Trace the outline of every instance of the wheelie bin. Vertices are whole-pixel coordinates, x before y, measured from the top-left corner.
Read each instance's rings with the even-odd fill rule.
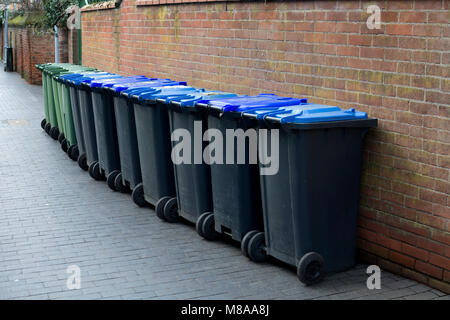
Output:
[[[42,119],[41,123],[41,127],[44,131],[49,120],[48,103],[47,85],[46,76],[44,72],[43,73],[45,66],[46,68],[47,64],[39,64],[35,66],[37,67],[36,68],[41,71],[42,75],[42,84],[43,90],[44,104],[44,108],[45,118]]]
[[[90,86],[87,84],[91,81],[100,78],[109,79],[119,78],[123,76],[112,74],[104,75],[80,77],[70,80],[76,89],[78,96],[81,120],[81,129],[83,136],[85,151],[83,154],[80,150],[78,160],[77,160],[80,167],[84,170],[89,170],[89,169],[93,163],[98,163],[98,155],[96,139],[94,116],[92,102],[92,96]],[[97,172],[95,173],[100,179],[104,179],[97,165]],[[93,173],[89,172],[92,177]]]
[[[96,69],[79,66],[71,66],[67,67],[67,71],[57,74],[53,76],[56,86],[58,93],[59,106],[61,117],[62,127],[62,131],[58,137],[58,141],[61,143],[61,147],[64,152],[67,152],[69,147],[76,144],[76,138],[74,130],[74,126],[71,107],[71,102],[70,97],[69,88],[66,84],[61,78],[65,75],[74,74],[80,72],[94,72]]]
[[[44,129],[52,138],[56,140],[59,136],[58,117],[56,109],[56,99],[54,89],[52,82],[52,74],[56,72],[61,72],[65,69],[58,65],[51,65],[49,66],[45,66],[43,70],[43,80],[45,83],[44,87],[45,87],[47,94],[47,103],[45,106],[46,121]],[[44,120],[42,120],[41,125],[43,124]]]
[[[62,149],[65,150],[65,146],[67,146],[67,153],[70,159],[77,162],[80,151],[85,153],[84,140],[81,129],[81,119],[78,94],[76,89],[71,80],[82,77],[106,74],[106,72],[102,72],[95,70],[97,71],[84,71],[81,73],[70,73],[59,76],[58,81],[62,83],[63,97],[63,112],[68,132],[66,135],[66,139],[61,142]]]
[[[296,108],[279,110],[257,115],[250,110],[244,117],[258,122],[258,130],[268,130],[268,134],[276,130],[279,134],[279,160],[278,171],[270,174],[261,174],[260,178],[264,224],[264,233],[254,230],[244,249],[251,260],[262,261],[267,254],[296,267],[299,280],[306,285],[314,284],[319,281],[324,273],[341,271],[353,267],[355,259],[356,230],[360,181],[361,159],[363,139],[369,128],[377,127],[377,120],[368,118],[366,113],[329,106],[307,104]],[[263,154],[273,147],[270,139],[264,139],[258,142]],[[260,162],[260,168],[264,169],[265,165]]]
[[[120,173],[120,161],[118,145],[115,115],[111,91],[105,89],[119,83],[124,83],[132,81],[146,81],[150,79],[144,76],[133,76],[131,77],[122,77],[114,79],[96,79],[87,84],[92,92],[92,102],[94,118],[96,142],[98,155],[98,162],[91,164],[92,168],[88,169],[92,178],[99,180],[102,176],[106,177],[108,186],[113,190],[116,191],[114,184],[116,176]]]
[[[207,127],[205,114],[202,109],[196,107],[196,103],[201,100],[205,103],[210,99],[215,99],[236,97],[236,94],[229,93],[218,91],[204,91],[189,94],[185,96],[181,96],[167,99],[169,103],[162,105],[168,108],[169,116],[170,131],[171,135],[175,132],[181,130],[188,133],[190,137],[189,142],[184,141],[185,137],[172,136],[172,160],[174,169],[176,197],[170,198],[164,206],[163,213],[164,219],[169,222],[173,222],[177,221],[179,216],[190,222],[195,224],[202,213],[213,211],[212,204],[210,169],[208,165],[202,161],[203,148],[207,145],[205,142],[198,143],[194,137],[198,136],[202,137]],[[180,142],[173,140],[178,138],[184,140]],[[188,154],[189,159],[185,158]]]
[[[85,153],[85,144],[82,129],[81,116],[80,111],[79,96],[73,80],[84,77],[91,76],[99,76],[108,74],[107,72],[95,71],[87,72],[69,74],[63,75],[59,77],[59,81],[62,81],[68,90],[69,91],[70,103],[67,107],[71,112],[67,111],[72,119],[73,127],[75,135],[74,141],[77,142],[69,141],[70,144],[67,150],[67,154],[73,161],[77,161],[80,154]]]
[[[151,92],[143,92],[136,94],[125,93],[133,104],[135,115],[136,129],[143,186],[144,198],[147,202],[155,207],[158,217],[163,218],[163,209],[167,200],[175,196],[175,186],[172,161],[171,160],[171,141],[167,108],[161,106],[162,103],[166,103],[166,98],[184,95],[190,91],[192,92],[198,90],[194,88],[186,86],[173,86],[169,87],[156,88]]]
[[[68,72],[69,69],[78,70],[87,69],[84,67],[67,64],[49,64],[43,66],[43,80],[47,94],[47,104],[45,105],[46,115],[46,122],[44,129],[53,139],[62,141],[63,137],[60,133],[64,133],[64,125],[61,110],[61,92],[55,79],[59,75]],[[45,123],[42,119],[41,126]]]
[[[120,93],[126,90],[131,91],[138,88],[154,88],[168,86],[186,85],[186,82],[179,82],[168,79],[152,79],[149,81],[137,81],[130,83],[120,83],[104,89],[110,91],[113,97],[118,143],[121,168],[121,172],[117,174],[114,184],[116,190],[122,192],[127,192],[132,191],[132,198],[135,204],[142,207],[148,204],[144,198],[141,170],[139,159],[139,151],[137,143],[134,109],[129,100]]]
[[[252,135],[252,125],[241,116],[244,111],[261,108],[273,108],[301,104],[302,100],[278,96],[271,94],[261,94],[257,96],[243,96],[232,98],[214,100],[204,103],[200,101],[197,106],[206,109],[208,127],[207,136],[210,142],[214,141],[215,148],[217,139],[226,141],[227,147],[218,146],[222,151],[223,158],[212,156],[211,150],[209,160],[211,172],[213,207],[213,212],[205,212],[198,219],[196,225],[197,233],[208,240],[214,240],[221,234],[227,234],[234,240],[241,242],[247,241],[249,232],[256,230],[263,230],[263,220],[259,187],[259,178],[256,145],[256,133]],[[235,133],[228,138],[229,132]]]

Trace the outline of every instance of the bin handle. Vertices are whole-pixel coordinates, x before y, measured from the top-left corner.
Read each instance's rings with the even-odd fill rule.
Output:
[[[298,116],[301,116],[303,114],[303,110],[302,109],[299,113],[292,115],[284,117],[280,119],[280,123],[285,123],[290,121],[294,119]]]

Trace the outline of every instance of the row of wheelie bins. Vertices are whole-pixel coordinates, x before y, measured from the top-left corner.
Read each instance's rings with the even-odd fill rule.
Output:
[[[352,267],[355,262],[355,244],[363,139],[368,130],[377,126],[377,121],[356,110],[308,103],[307,99],[298,99],[268,94],[251,96],[194,88],[185,82],[139,76],[122,76],[84,67],[65,64],[46,64],[37,66],[43,73],[45,116],[41,126],[52,137],[59,140],[64,151],[96,180],[105,180],[112,190],[130,194],[134,203],[140,207],[153,206],[159,219],[169,222],[186,221],[194,224],[199,235],[210,241],[227,236],[240,243],[243,254],[255,262],[261,262],[270,257],[296,267],[299,280],[306,285],[317,283],[324,274],[341,271]]]

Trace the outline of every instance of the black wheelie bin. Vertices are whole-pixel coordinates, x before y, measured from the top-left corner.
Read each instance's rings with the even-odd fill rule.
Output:
[[[171,198],[175,197],[175,186],[173,170],[173,165],[171,159],[171,141],[167,108],[161,106],[165,98],[172,96],[183,95],[190,91],[195,91],[195,88],[186,86],[174,86],[168,87],[155,88],[152,92],[142,92],[138,94],[129,94],[134,107],[139,154],[143,186],[144,198],[147,202],[155,207],[158,217],[163,218],[163,211],[165,203]]]
[[[218,91],[202,91],[167,99],[169,103],[163,105],[168,108],[169,116],[170,131],[172,140],[172,152],[171,157],[174,164],[174,171],[176,196],[168,200],[164,207],[163,213],[165,221],[172,222],[177,221],[179,216],[192,223],[196,223],[200,215],[205,212],[210,212],[213,210],[212,205],[211,182],[209,166],[203,162],[202,156],[205,143],[198,142],[195,137],[199,136],[201,140],[207,127],[205,115],[202,109],[196,107],[196,103],[201,100],[205,103],[209,99],[215,99],[236,97],[236,94]],[[187,133],[185,136],[178,134],[178,132]]]
[[[89,76],[99,75],[108,73],[97,71],[91,71],[87,72],[70,74],[60,76],[58,80],[68,87],[70,100],[71,113],[73,124],[74,134],[76,143],[75,144],[71,141],[67,151],[68,156],[74,161],[77,161],[80,153],[85,153],[85,145],[81,125],[81,118],[79,102],[79,97],[76,88],[71,80],[82,77]]]
[[[154,88],[166,86],[185,85],[187,84],[184,82],[173,81],[169,79],[160,79],[152,78],[148,81],[138,81],[116,84],[105,89],[110,91],[113,97],[117,133],[121,168],[121,172],[115,178],[114,184],[116,191],[125,192],[132,191],[132,198],[135,204],[142,207],[148,205],[144,197],[137,139],[136,134],[136,129],[134,109],[127,96],[120,93],[125,92],[133,92],[133,90],[147,90],[150,88]]]
[[[108,75],[88,76],[76,78],[71,81],[76,89],[77,90],[81,121],[81,129],[83,136],[85,151],[85,153],[80,152],[77,160],[80,167],[84,170],[88,170],[90,175],[98,177],[100,179],[104,178],[98,166],[93,165],[98,162],[98,155],[95,131],[95,126],[92,102],[92,97],[91,90],[88,84],[92,80],[100,78],[107,78],[109,79],[122,77],[114,74],[106,74]],[[91,172],[95,166],[96,173]]]
[[[114,191],[116,191],[114,183],[116,177],[120,172],[120,161],[117,137],[116,122],[112,96],[111,91],[105,89],[115,84],[127,82],[131,81],[148,80],[145,76],[133,76],[131,77],[123,77],[112,79],[101,78],[92,80],[87,84],[90,88],[92,96],[92,101],[95,129],[95,134],[98,157],[98,162],[92,163],[89,170],[92,178],[99,180],[105,176],[109,187]]]
[[[377,120],[368,118],[366,113],[353,110],[342,110],[337,107],[310,104],[306,105],[260,114],[250,111],[243,117],[259,123],[258,130],[266,130],[268,136],[276,131],[278,135],[278,151],[269,138],[259,141],[259,148],[264,155],[279,153],[278,171],[262,174],[266,168],[265,161],[260,161],[260,178],[264,224],[264,233],[255,230],[246,244],[246,250],[250,259],[261,262],[267,254],[296,267],[299,281],[307,285],[313,284],[319,281],[324,273],[341,271],[352,267],[355,262],[356,232],[363,139],[369,128],[377,127]]]
[[[198,102],[197,106],[206,109],[208,128],[206,134],[210,143],[209,148],[213,143],[215,148],[209,149],[210,157],[208,161],[211,169],[212,192],[214,212],[204,212],[197,221],[196,227],[198,234],[208,240],[214,240],[221,234],[229,234],[233,240],[241,242],[248,232],[255,230],[263,230],[263,221],[259,188],[259,177],[257,160],[256,141],[251,142],[255,137],[254,130],[242,116],[243,111],[252,109],[276,107],[300,104],[302,100],[278,96],[271,94],[261,94],[257,96],[243,96],[232,98],[213,100],[206,103]],[[212,149],[222,150],[222,157],[217,156],[217,150],[213,156]],[[222,146],[231,142],[230,148]],[[231,129],[231,137],[227,138],[227,134]],[[216,141],[222,140],[221,146]]]

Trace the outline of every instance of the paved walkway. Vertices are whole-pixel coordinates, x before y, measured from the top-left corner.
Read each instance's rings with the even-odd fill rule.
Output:
[[[316,286],[304,287],[297,280],[295,271],[275,263],[256,264],[243,257],[238,246],[230,243],[205,241],[198,236],[191,225],[162,223],[152,210],[135,207],[128,195],[111,192],[105,183],[94,181],[62,152],[58,143],[47,136],[40,128],[40,122],[43,117],[43,103],[41,87],[27,85],[16,73],[8,74],[0,70],[0,299],[261,299],[440,299],[449,297],[435,289],[382,271],[382,290],[370,290],[366,288],[366,266],[360,265],[350,271],[330,276]],[[81,290],[68,290],[66,283],[68,276],[67,269],[70,264],[81,268]]]

